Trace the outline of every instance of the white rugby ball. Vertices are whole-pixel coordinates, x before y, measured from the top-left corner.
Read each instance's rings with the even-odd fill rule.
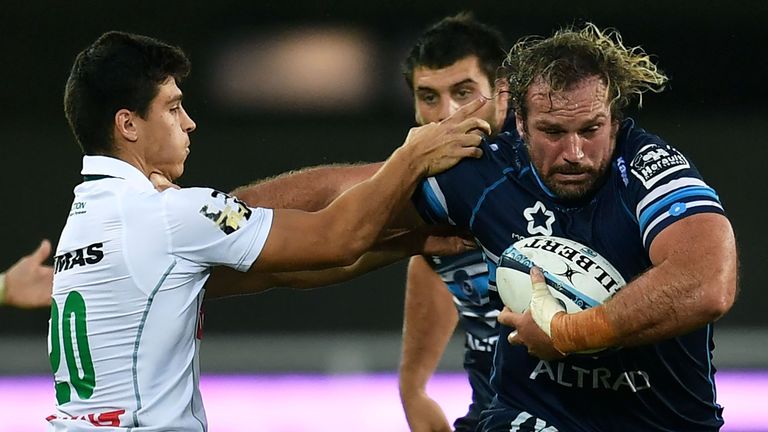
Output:
[[[530,278],[530,270],[533,265],[542,268],[550,292],[563,303],[568,313],[575,313],[601,304],[621,289],[625,284],[623,277],[608,261],[590,248],[572,240],[553,236],[536,236],[517,241],[503,252],[496,270],[496,285],[502,301],[511,310],[522,313],[528,308],[531,300],[532,286]]]

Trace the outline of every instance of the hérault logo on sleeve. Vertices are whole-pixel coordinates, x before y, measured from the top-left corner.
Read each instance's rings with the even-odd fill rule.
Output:
[[[687,160],[680,152],[668,145],[661,146],[657,144],[648,144],[640,149],[630,164],[630,170],[632,174],[640,180],[647,190],[649,189],[660,180],[672,173],[689,168],[690,164]]]
[[[211,221],[223,232],[228,235],[236,231],[250,218],[252,211],[245,203],[236,198],[219,191],[214,191],[210,194],[217,202],[204,205],[198,212]]]

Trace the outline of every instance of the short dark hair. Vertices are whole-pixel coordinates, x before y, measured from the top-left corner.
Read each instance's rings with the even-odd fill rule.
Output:
[[[64,112],[74,135],[84,154],[110,154],[113,149],[112,125],[115,113],[121,109],[127,109],[145,117],[151,102],[158,93],[160,84],[170,77],[179,82],[189,74],[190,61],[181,49],[149,37],[117,31],[111,31],[104,34],[77,55],[66,84],[64,99]]]
[[[413,77],[414,69],[418,67],[426,67],[432,69],[444,68],[466,57],[473,55],[479,59],[480,66],[493,87],[497,70],[501,64],[506,50],[506,43],[501,33],[497,30],[476,20],[470,12],[463,12],[453,16],[444,18],[427,29],[417,40],[403,64],[402,71],[409,88],[413,89]]]

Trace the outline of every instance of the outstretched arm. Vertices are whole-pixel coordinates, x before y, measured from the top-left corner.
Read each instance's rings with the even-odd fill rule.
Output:
[[[479,129],[489,133],[490,129],[486,121],[470,117],[486,102],[479,100],[465,106],[451,117],[440,123],[412,129],[404,145],[395,151],[373,177],[348,190],[322,210],[312,213],[295,210],[278,209],[274,211],[270,232],[258,259],[251,267],[247,275],[255,275],[256,279],[266,273],[278,273],[292,271],[321,269],[353,264],[374,245],[384,226],[405,207],[408,198],[421,178],[440,172],[452,166],[464,157],[478,157],[483,153],[478,147],[481,138],[470,131]]]
[[[308,211],[318,211],[326,207],[335,199],[345,191],[371,177],[381,168],[383,162],[364,164],[337,164],[306,168],[292,171],[270,178],[259,180],[246,186],[240,186],[231,193],[252,207],[284,208]]]
[[[413,256],[409,263],[406,290],[401,361],[399,369],[399,387],[401,400],[409,426],[412,431],[448,431],[452,430],[442,409],[426,392],[426,384],[433,374],[456,327],[458,319],[452,296],[443,281],[422,256]]]
[[[207,291],[206,298],[212,298],[247,294],[275,287],[284,287],[302,289],[314,288],[344,282],[366,273],[388,265],[411,255],[423,253],[434,255],[453,255],[466,252],[477,247],[471,237],[457,233],[453,227],[444,226],[426,225],[419,229],[390,235],[387,239],[380,241],[374,249],[366,253],[352,265],[321,270],[274,273],[265,273],[257,282],[257,287],[252,278],[242,278],[242,273],[226,267],[218,267],[214,270],[216,289]]]
[[[27,308],[46,307],[50,305],[53,279],[53,268],[43,264],[51,252],[51,243],[45,238],[36,250],[16,262],[6,273],[0,274],[0,303],[21,308]]]

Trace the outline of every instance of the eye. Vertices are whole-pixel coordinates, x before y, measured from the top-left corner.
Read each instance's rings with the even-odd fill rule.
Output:
[[[593,135],[597,132],[599,131],[602,126],[602,125],[597,124],[599,125],[594,125],[584,128],[580,130],[580,134],[583,136],[587,136],[588,137]]]
[[[436,95],[432,93],[425,93],[419,95],[419,100],[428,105],[433,105],[437,103],[437,99],[438,99]]]
[[[546,128],[541,131],[550,136],[557,136],[563,133],[563,130],[554,128]]]
[[[471,98],[475,93],[474,89],[470,88],[459,88],[455,93],[455,95],[456,99],[461,100],[465,100]]]

